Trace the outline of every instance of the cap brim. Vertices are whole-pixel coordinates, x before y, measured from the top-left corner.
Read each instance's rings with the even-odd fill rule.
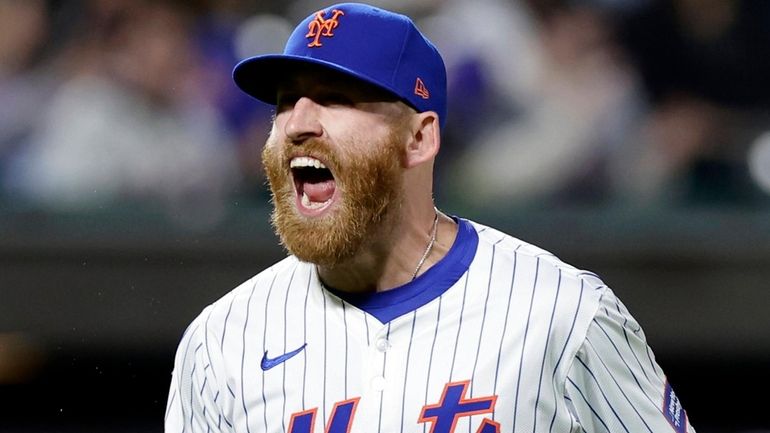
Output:
[[[233,80],[241,90],[259,100],[268,104],[275,105],[277,101],[277,90],[282,81],[300,68],[309,65],[317,66],[339,72],[351,77],[373,85],[390,93],[397,99],[403,100],[395,89],[364,75],[330,62],[308,57],[279,54],[251,57],[240,62],[233,68]],[[408,101],[403,101],[412,106]]]

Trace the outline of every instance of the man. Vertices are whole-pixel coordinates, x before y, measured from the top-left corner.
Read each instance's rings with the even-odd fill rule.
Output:
[[[648,347],[639,325],[598,277],[565,264],[550,254],[491,228],[437,211],[432,201],[432,174],[446,112],[446,76],[441,55],[406,17],[363,4],[334,4],[307,17],[293,32],[283,54],[248,58],[236,66],[233,79],[244,92],[276,105],[276,115],[263,154],[274,202],[273,225],[291,256],[265,270],[204,310],[188,329],[179,345],[166,414],[166,432],[254,432],[325,433],[420,432],[442,433],[563,432],[692,432],[687,416]]]

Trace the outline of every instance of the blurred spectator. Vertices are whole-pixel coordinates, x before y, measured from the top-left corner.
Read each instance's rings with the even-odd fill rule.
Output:
[[[36,126],[39,113],[47,103],[50,94],[56,83],[47,69],[42,66],[47,53],[47,44],[51,37],[50,11],[45,2],[41,0],[0,0],[0,180],[11,158],[23,147]]]
[[[763,82],[770,73],[770,3],[759,0],[675,0],[671,1],[537,0],[514,2],[487,0],[470,4],[458,1],[445,1],[433,19],[442,51],[448,51],[452,103],[450,115],[461,117],[445,135],[445,149],[449,147],[449,168],[438,172],[458,194],[449,198],[475,205],[501,200],[518,205],[618,203],[666,206],[695,203],[739,205],[767,202],[750,179],[747,163],[748,145],[763,131],[770,129],[766,111],[770,104],[770,92]]]
[[[410,12],[443,52],[449,73],[449,117],[437,168],[437,198],[461,204],[481,205],[496,199],[516,205],[631,203],[670,205],[694,203],[749,204],[770,202],[756,185],[763,177],[764,163],[747,162],[750,144],[769,128],[770,88],[763,84],[770,71],[770,3],[763,0],[418,0],[372,0],[374,4]],[[172,214],[194,216],[204,225],[218,221],[228,201],[266,195],[259,153],[269,131],[272,109],[236,90],[229,75],[235,63],[244,57],[281,50],[291,28],[284,15],[303,17],[319,3],[308,0],[286,2],[143,0],[0,0],[0,186],[6,200],[18,200],[46,209],[80,209],[136,203],[166,206]]]
[[[608,171],[615,154],[624,150],[625,140],[634,126],[632,122],[642,108],[637,80],[633,70],[629,67],[614,39],[611,23],[600,10],[589,6],[558,7],[536,14],[524,4],[489,0],[478,3],[451,2],[452,6],[445,9],[447,27],[443,32],[454,37],[447,45],[451,50],[477,54],[474,60],[481,63],[480,70],[489,70],[485,105],[473,111],[482,119],[468,125],[462,121],[453,121],[465,130],[454,135],[465,142],[459,155],[444,173],[451,185],[448,189],[458,191],[457,199],[476,205],[502,200],[508,203],[527,204],[570,200],[593,202],[604,200],[609,194]],[[451,32],[449,26],[474,30],[472,38],[465,32]],[[476,104],[480,101],[468,94],[468,101],[453,101],[457,104]],[[450,65],[450,75],[457,72],[456,65]]]
[[[223,204],[239,177],[232,137],[213,105],[209,103],[202,92],[207,85],[201,74],[201,62],[192,40],[191,18],[184,9],[171,3],[93,0],[88,3],[91,20],[83,23],[91,30],[75,39],[66,52],[69,77],[62,85],[47,110],[41,113],[41,124],[29,147],[13,168],[11,185],[15,192],[33,203],[55,209],[80,209],[123,202],[154,203],[169,207],[174,214],[187,215],[189,210],[202,223],[214,221],[221,214]]]
[[[770,106],[770,88],[765,84],[770,71],[770,2],[762,0],[675,0],[664,2],[650,2],[622,19],[623,39],[643,80],[653,108],[650,116],[643,120],[642,134],[637,138],[635,151],[628,155],[636,164],[626,164],[632,170],[616,176],[619,192],[627,196],[662,200],[666,203],[695,203],[752,204],[763,198],[749,179],[746,157],[748,146],[761,131],[770,128],[767,111]]]
[[[234,85],[231,76],[234,65],[243,58],[269,52],[282,51],[284,43],[292,29],[285,17],[269,14],[251,14],[250,2],[239,0],[230,0],[226,2],[213,1],[196,22],[195,39],[202,56],[202,80],[205,84],[202,90],[222,115],[225,122],[234,135],[238,157],[239,170],[243,178],[239,188],[239,195],[242,199],[255,194],[261,195],[257,200],[264,200],[268,193],[261,164],[261,150],[270,128],[270,121],[274,108],[245,94]]]

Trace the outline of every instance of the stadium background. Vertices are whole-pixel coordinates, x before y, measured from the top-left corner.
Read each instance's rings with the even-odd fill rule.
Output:
[[[770,91],[770,1],[753,0],[384,0],[372,3],[409,13],[445,54],[450,80],[450,117],[439,161],[437,203],[443,210],[488,224],[545,248],[573,264],[597,272],[617,292],[643,326],[652,347],[699,433],[770,432],[766,392],[770,384]],[[0,0],[0,432],[160,432],[175,347],[186,325],[206,305],[283,255],[270,229],[268,196],[259,164],[259,153],[268,129],[271,109],[238,93],[230,81],[231,67],[242,56],[280,50],[293,24],[322,5],[314,1]]]

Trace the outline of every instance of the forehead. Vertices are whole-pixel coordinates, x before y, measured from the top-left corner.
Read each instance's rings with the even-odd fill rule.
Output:
[[[400,98],[386,90],[349,75],[330,69],[313,65],[298,65],[289,73],[278,82],[277,89],[278,96],[289,93],[301,96],[310,96],[317,92],[327,92],[342,93],[350,97],[354,97],[356,101],[367,102],[393,102],[400,101]]]

